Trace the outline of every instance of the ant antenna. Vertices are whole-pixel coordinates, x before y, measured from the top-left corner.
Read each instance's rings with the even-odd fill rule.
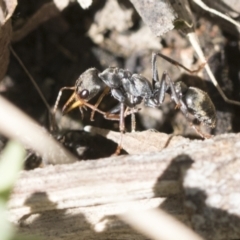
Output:
[[[75,89],[75,87],[64,87],[60,89],[53,109],[53,115],[55,116],[57,109],[60,101],[61,95],[62,97],[62,92],[65,90],[70,90],[74,91]]]

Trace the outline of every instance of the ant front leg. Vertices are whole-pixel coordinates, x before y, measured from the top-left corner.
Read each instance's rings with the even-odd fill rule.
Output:
[[[104,97],[105,96],[109,93],[110,89],[109,87],[106,87],[102,93],[99,97],[97,101],[94,106],[95,106],[97,109],[99,105]],[[93,121],[94,121],[94,116],[95,112],[96,111],[92,110],[90,120]]]
[[[65,114],[70,111],[74,108],[79,106],[81,111],[81,108],[86,106],[87,107],[91,109],[95,112],[97,111],[99,113],[105,116],[106,114],[106,112],[102,111],[96,107],[96,106],[89,103],[80,98],[79,97],[76,93],[76,88],[74,87],[65,87],[61,88],[58,94],[53,110],[54,119],[55,121],[55,117],[58,106],[62,95],[62,92],[65,90],[70,90],[74,91],[70,98],[68,100],[64,105],[62,109],[63,114]]]

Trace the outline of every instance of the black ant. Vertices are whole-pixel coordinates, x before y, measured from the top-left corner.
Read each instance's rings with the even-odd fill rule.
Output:
[[[152,56],[152,82],[151,82],[140,74],[134,74],[127,70],[115,67],[110,67],[101,72],[94,68],[90,68],[80,75],[74,87],[65,87],[60,90],[54,108],[55,113],[63,90],[68,89],[75,91],[63,108],[63,113],[66,113],[76,107],[79,107],[82,113],[82,108],[86,106],[93,110],[91,119],[93,119],[93,115],[95,111],[101,113],[106,119],[115,120],[119,120],[119,128],[121,133],[124,133],[125,129],[124,119],[128,114],[132,114],[137,111],[136,107],[143,102],[145,106],[157,108],[162,105],[166,93],[170,94],[171,99],[175,102],[177,110],[179,108],[190,121],[190,114],[199,122],[204,124],[212,128],[215,126],[216,116],[215,107],[207,93],[195,87],[188,87],[182,82],[173,82],[166,70],[162,76],[160,81],[157,68],[157,56],[161,57],[173,64],[183,68],[190,73],[194,73],[199,71],[203,68],[204,64],[200,66],[198,70],[190,70],[178,62],[159,53],[153,53]],[[102,99],[109,91],[111,94],[119,103],[116,107],[109,112],[104,112],[97,108]],[[95,105],[90,104],[87,102],[101,92],[103,92]],[[204,134],[193,124],[194,129],[201,137],[206,138],[210,136]],[[122,136],[119,145],[119,150],[121,147]]]

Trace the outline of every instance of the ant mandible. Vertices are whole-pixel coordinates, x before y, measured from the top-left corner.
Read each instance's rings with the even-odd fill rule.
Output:
[[[63,87],[59,92],[54,108],[55,113],[63,90],[68,89],[74,91],[74,92],[63,108],[63,113],[67,113],[75,107],[79,107],[81,112],[83,107],[88,107],[93,110],[91,118],[92,121],[94,112],[96,111],[103,115],[105,119],[115,120],[119,120],[119,127],[121,134],[121,138],[117,152],[120,152],[122,141],[122,136],[125,130],[124,118],[129,114],[133,114],[139,110],[135,107],[143,102],[145,106],[156,108],[162,105],[167,92],[175,103],[177,108],[181,110],[188,120],[190,120],[189,116],[192,115],[195,119],[211,128],[215,127],[216,119],[216,114],[215,107],[207,93],[196,87],[188,87],[182,82],[173,82],[168,74],[165,70],[160,81],[157,66],[157,56],[161,57],[173,64],[181,67],[190,73],[194,73],[200,71],[204,65],[203,63],[197,70],[191,70],[174,60],[158,52],[152,54],[152,82],[151,82],[143,76],[139,74],[134,74],[127,70],[115,67],[110,67],[101,72],[95,68],[91,68],[82,73],[76,82],[74,87]],[[109,112],[104,112],[97,108],[102,99],[109,91],[111,94],[119,103],[116,107]],[[101,92],[103,92],[94,106],[87,102]],[[210,136],[204,134],[193,124],[194,129],[201,137],[206,138]]]

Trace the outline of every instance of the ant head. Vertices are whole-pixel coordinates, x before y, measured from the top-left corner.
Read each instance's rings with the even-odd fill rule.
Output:
[[[90,68],[80,75],[75,84],[75,87],[71,88],[74,92],[64,106],[62,110],[63,114],[65,114],[73,109],[77,107],[81,108],[80,109],[86,105],[87,105],[87,102],[97,95],[100,92],[104,89],[104,84],[98,76],[99,71],[98,70],[94,68]]]
[[[96,68],[90,68],[80,75],[76,82],[75,87],[75,92],[77,96],[76,97],[81,100],[88,101],[92,99],[94,97],[101,91],[104,89],[104,84],[98,76],[99,72]]]

